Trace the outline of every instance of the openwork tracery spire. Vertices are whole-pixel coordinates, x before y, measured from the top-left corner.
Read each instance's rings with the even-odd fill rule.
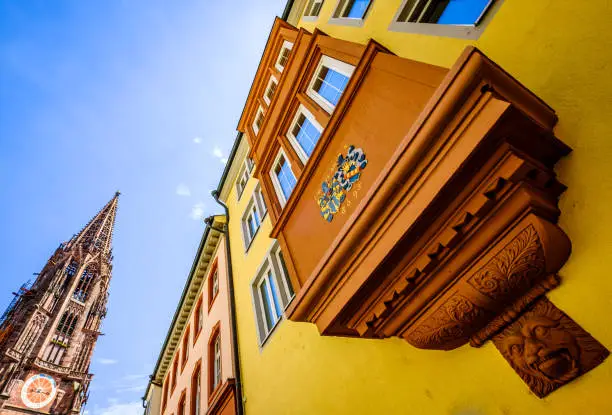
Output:
[[[89,386],[92,376],[89,372],[91,358],[99,335],[102,321],[106,315],[109,287],[112,269],[112,237],[117,210],[119,191],[112,198],[77,235],[59,246],[39,274],[33,285],[22,288],[0,322],[0,414],[47,413],[78,414],[87,399]]]

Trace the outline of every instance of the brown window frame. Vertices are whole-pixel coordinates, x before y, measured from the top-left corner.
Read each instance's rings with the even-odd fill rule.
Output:
[[[195,345],[203,328],[204,324],[203,303],[203,295],[200,295],[199,299],[194,310],[194,326],[193,341],[193,345]]]
[[[182,373],[185,367],[189,357],[189,344],[190,330],[190,326],[187,326],[187,327],[184,334],[182,342],[181,357],[181,373]]]
[[[200,388],[200,399],[199,406],[201,412],[202,404],[201,394],[202,384],[202,360],[200,359],[195,365],[195,367],[192,373],[190,387],[190,415],[199,415],[196,410],[196,405],[197,389],[197,381],[199,381]]]
[[[214,363],[215,357],[214,352],[214,348],[217,338],[220,342],[220,321],[215,324],[215,325],[211,331],[211,334],[209,338],[207,350],[208,358],[208,371],[207,369],[208,377],[208,391],[209,403],[213,399],[217,392],[221,387],[223,383],[222,374],[222,367],[221,370],[221,378],[216,386],[213,384],[214,380]],[[222,361],[222,354],[221,359]]]
[[[187,401],[186,397],[187,393],[187,389],[185,387],[181,393],[180,397],[178,401],[176,414],[179,415],[187,415],[186,411],[187,409]]]
[[[208,276],[208,311],[209,313],[219,293],[220,289],[219,283],[220,281],[219,275],[218,258],[216,258],[212,266]],[[213,295],[213,278],[216,272],[218,280],[217,284],[217,291]]]
[[[172,369],[172,374],[171,391],[170,395],[172,395],[176,387],[177,381],[178,371],[179,355],[178,352],[173,362]]]

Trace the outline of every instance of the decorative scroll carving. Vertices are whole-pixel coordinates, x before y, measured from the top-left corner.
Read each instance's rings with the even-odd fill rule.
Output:
[[[604,361],[610,353],[606,348],[545,297],[541,297],[517,320],[493,338],[493,342],[504,357],[537,397],[543,397],[579,376],[589,371]]]
[[[545,266],[543,249],[537,233],[533,225],[529,225],[520,233],[497,255],[479,271],[468,280],[469,284],[477,290],[495,300],[504,300],[514,293],[527,291],[537,277],[541,276]]]
[[[470,344],[474,347],[480,347],[493,336],[498,333],[508,325],[513,322],[536,300],[560,284],[560,278],[553,274],[548,276],[509,306],[500,314],[492,320],[481,330],[470,338]]]
[[[472,327],[475,323],[483,321],[487,317],[491,317],[490,313],[474,304],[470,300],[459,294],[455,294],[447,301],[443,304],[421,325],[405,339],[415,346],[420,348],[431,349],[451,349],[464,342],[467,337],[471,334]]]
[[[45,369],[58,374],[66,374],[70,373],[70,368],[58,365],[36,358],[34,361],[34,365],[42,369]]]
[[[22,355],[23,354],[11,348],[6,351],[6,355],[16,360],[17,361],[21,360]]]

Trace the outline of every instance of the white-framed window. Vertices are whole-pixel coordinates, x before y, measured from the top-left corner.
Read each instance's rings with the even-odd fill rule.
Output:
[[[218,266],[214,271],[212,278],[212,298],[214,299],[218,293],[219,291],[219,273]]]
[[[251,243],[260,227],[262,218],[260,209],[254,198],[252,198],[244,214],[242,219],[243,237],[247,251]]]
[[[359,19],[363,19],[365,16],[373,0],[340,0],[334,12],[333,17],[336,18]]]
[[[283,71],[289,59],[290,54],[293,46],[292,42],[285,40],[281,46],[281,48],[275,64],[276,69],[280,72]]]
[[[239,201],[241,197],[247,184],[254,165],[251,159],[247,157],[243,163],[239,172],[237,181],[236,182],[237,198]]]
[[[213,389],[214,391],[221,382],[222,375],[221,370],[221,337],[218,333],[215,339],[213,350],[214,350],[213,371]]]
[[[278,86],[278,80],[272,75],[266,87],[265,92],[263,98],[267,105],[269,106]]]
[[[267,213],[267,209],[261,188],[261,185],[258,183],[254,191],[254,197],[255,201],[258,205],[262,214],[262,219]]]
[[[251,284],[252,295],[260,346],[264,343],[283,316],[284,311],[294,297],[294,291],[288,276],[282,254],[278,242],[275,241],[258,270]]]
[[[304,12],[303,16],[306,17],[318,17],[321,9],[324,2],[324,0],[310,0],[307,5]]]
[[[289,198],[294,187],[297,182],[297,180],[291,168],[291,165],[283,150],[281,148],[273,164],[273,166],[270,172],[271,179],[281,205],[284,206]]]
[[[251,243],[260,227],[261,223],[267,212],[267,208],[264,202],[260,183],[254,190],[253,195],[246,209],[242,219],[243,240],[245,245],[245,251],[249,248]]]
[[[485,22],[485,18],[494,5],[498,6],[502,0],[404,0],[393,20],[389,28],[390,30],[444,36],[459,37],[475,39],[481,34]]]
[[[290,125],[287,136],[303,163],[305,164],[310,156],[319,139],[323,129],[312,114],[302,105],[300,105]]]
[[[264,117],[264,111],[262,106],[260,105],[256,113],[252,126],[255,135],[257,135],[263,123]]]
[[[329,113],[332,113],[340,98],[354,70],[354,66],[330,57],[323,55],[317,67],[307,90],[307,94]]]

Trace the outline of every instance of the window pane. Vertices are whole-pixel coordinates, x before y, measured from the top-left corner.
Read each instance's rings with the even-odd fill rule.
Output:
[[[469,25],[475,24],[491,2],[491,0],[449,0],[448,4],[437,21],[438,24]]]
[[[252,239],[255,234],[257,227],[254,220],[253,215],[252,213],[251,215],[249,215],[247,220],[248,224],[249,234],[249,238]]]
[[[279,163],[276,169],[275,169],[277,177],[285,199],[288,199],[296,183],[296,179],[292,172],[290,167],[283,158]]]
[[[303,115],[300,115],[296,124],[296,128],[294,128],[293,133],[299,144],[305,152],[307,156],[310,156],[320,136],[320,132],[319,131],[310,120]]]
[[[354,0],[352,5],[350,7],[347,17],[352,18],[363,18],[370,2],[370,0]]]
[[[335,106],[339,100],[348,82],[349,78],[346,76],[332,69],[325,67],[323,67],[319,73],[318,78],[315,82],[314,88],[318,93],[321,96],[330,103]]]
[[[267,281],[264,279],[259,287],[260,294],[262,299],[262,303],[264,310],[264,316],[267,322],[268,332],[273,326],[276,321],[272,313],[271,301],[270,300],[267,288]]]
[[[268,278],[270,282],[270,287],[272,294],[274,304],[274,308],[276,315],[276,319],[280,318],[282,314],[282,309],[280,304],[278,290],[277,285],[271,271],[268,271]]]

